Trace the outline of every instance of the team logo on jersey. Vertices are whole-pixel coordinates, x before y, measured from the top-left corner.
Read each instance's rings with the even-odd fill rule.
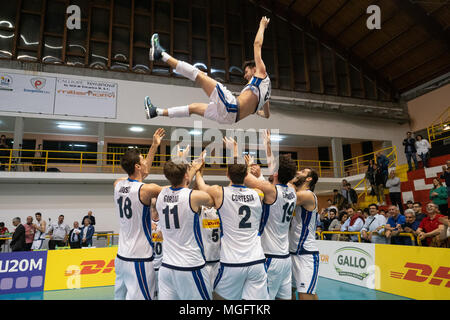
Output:
[[[162,242],[163,240],[162,236],[158,231],[157,233],[153,233],[152,236],[152,241],[155,242]]]
[[[213,220],[208,219],[204,219],[202,223],[203,228],[208,229],[212,229],[219,228],[220,226],[220,221],[219,219]]]

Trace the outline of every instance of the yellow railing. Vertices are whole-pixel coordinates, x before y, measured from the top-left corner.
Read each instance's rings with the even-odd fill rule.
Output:
[[[359,232],[353,232],[335,231],[324,231],[320,232],[316,232],[316,234],[319,234],[321,240],[324,240],[324,235],[331,234],[351,235],[358,235],[358,242],[361,242],[361,233]],[[408,237],[410,238],[413,245],[416,245],[416,239],[413,234],[409,233],[400,233],[396,236],[404,237]],[[417,245],[421,246],[421,242],[419,238],[417,238]]]
[[[429,137],[429,142],[432,143],[449,138],[450,136],[445,133],[450,133],[450,105],[427,129],[428,139]]]
[[[112,238],[115,236],[119,236],[119,234],[115,233],[94,233],[93,237],[106,237],[107,239],[106,247],[107,246],[109,246],[113,244]],[[0,236],[0,240],[10,240],[12,239],[11,236]],[[45,239],[50,239],[50,235],[46,235]],[[64,248],[66,247],[62,247],[60,248]]]
[[[26,171],[25,168],[29,168],[34,171],[42,171],[47,172],[50,167],[55,167],[64,172],[91,172],[119,173],[123,173],[120,164],[120,159],[123,153],[113,152],[91,152],[69,151],[43,150],[9,149],[2,149],[7,155],[0,156],[0,161],[7,171]],[[298,160],[296,160],[298,169],[306,167],[310,167],[318,172],[319,177],[335,177],[335,171],[338,172],[338,177],[349,175],[354,175],[366,172],[369,159],[375,159],[378,152],[389,152],[388,157],[393,156],[396,164],[397,153],[395,148],[387,148],[371,153],[340,161]],[[224,167],[214,163],[216,159],[225,160],[230,157],[207,156],[206,160],[206,164],[210,165],[204,171],[223,171]],[[156,154],[153,163],[153,169],[161,169],[166,161],[171,156],[166,154]],[[24,154],[39,154],[39,156],[24,156]],[[147,153],[149,149],[140,149],[143,154]],[[267,167],[267,165],[261,165],[262,168]],[[258,158],[254,160],[266,160]]]

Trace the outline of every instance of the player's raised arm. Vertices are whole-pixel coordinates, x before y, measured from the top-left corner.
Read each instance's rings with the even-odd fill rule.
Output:
[[[246,155],[245,159],[247,166],[248,173],[244,180],[244,184],[249,187],[257,190],[258,194],[263,193],[263,197],[269,202],[273,202],[276,197],[276,190],[275,186],[268,181],[264,180],[260,180],[255,177],[250,171],[254,160],[252,156]]]
[[[217,185],[211,186],[205,183],[202,172],[201,167],[200,169],[196,171],[196,183],[199,190],[205,192],[209,195],[210,195],[214,202],[214,205],[216,209],[221,206],[223,194],[222,193],[222,189],[221,187]],[[204,156],[202,159],[203,159],[204,162]]]
[[[146,158],[147,167],[148,169],[148,173],[150,173],[151,167],[154,160],[155,155],[159,146],[160,145],[162,140],[165,135],[165,130],[161,128],[160,128],[155,131],[155,132],[153,136],[153,141]]]
[[[258,31],[255,38],[254,45],[254,58],[256,66],[256,76],[262,78],[266,77],[266,67],[262,59],[262,49],[264,38],[264,33],[270,21],[271,20],[264,16],[261,20],[260,23]]]

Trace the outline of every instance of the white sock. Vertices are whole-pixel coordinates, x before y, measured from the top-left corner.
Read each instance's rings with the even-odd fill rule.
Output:
[[[189,79],[193,81],[195,81],[197,76],[200,71],[200,70],[191,65],[187,63],[179,60],[175,71],[180,74]]]
[[[156,110],[158,116],[163,116],[163,113],[164,109],[158,108]]]
[[[187,104],[186,106],[174,107],[168,109],[168,114],[170,118],[178,118],[189,117],[189,107]]]
[[[162,54],[162,61],[164,62],[168,62],[166,61],[170,59],[168,58],[172,58],[171,57],[168,53],[164,52]]]

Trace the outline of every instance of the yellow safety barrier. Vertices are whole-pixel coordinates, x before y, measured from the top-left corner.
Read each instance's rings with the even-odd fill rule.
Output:
[[[445,134],[450,132],[450,105],[427,129],[427,132],[430,144],[431,144],[438,141],[450,138],[449,134]]]
[[[324,240],[324,235],[329,234],[334,234],[351,235],[357,235],[358,237],[358,242],[361,242],[361,233],[359,232],[355,232],[337,231],[322,231],[320,235],[320,239],[323,240]]]

